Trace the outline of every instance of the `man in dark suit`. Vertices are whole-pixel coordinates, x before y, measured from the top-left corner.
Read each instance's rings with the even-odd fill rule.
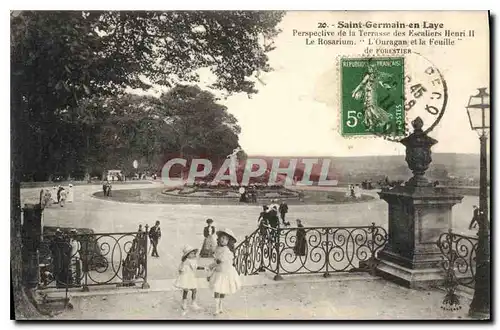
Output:
[[[268,206],[264,204],[263,209],[263,210],[260,214],[257,221],[260,229],[260,233],[263,238],[262,242],[265,242],[268,238],[268,231],[267,227],[270,226],[268,218],[268,212],[267,214]]]
[[[104,196],[110,196],[111,194],[112,185],[111,184],[109,181],[106,181],[103,185],[103,190]]]
[[[152,257],[159,257],[157,249],[158,242],[161,237],[161,231],[159,226],[161,222],[157,221],[156,221],[155,225],[151,228],[149,232],[149,236],[152,246]]]
[[[270,237],[276,241],[279,241],[279,234],[278,230],[279,226],[279,214],[278,216],[279,205],[277,204],[277,200],[272,200],[270,205],[268,206],[267,213],[267,217],[269,224],[272,228],[271,230],[272,236]]]
[[[60,184],[57,191],[57,203],[60,203],[61,197],[61,192],[66,189],[64,189],[64,186],[63,188]]]
[[[469,225],[469,230],[473,230],[472,229],[477,227],[479,219],[479,209],[476,204],[475,206],[474,204],[473,209],[473,217]]]
[[[288,206],[283,200],[280,204],[279,209],[279,213],[280,213],[283,224],[283,225],[287,226],[290,225],[290,224],[286,222],[285,218],[286,214],[288,211]]]

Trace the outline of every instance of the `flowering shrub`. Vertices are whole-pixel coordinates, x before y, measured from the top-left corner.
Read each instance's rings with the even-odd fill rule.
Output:
[[[198,191],[198,187],[186,187],[178,192],[179,195],[187,195],[192,194]]]

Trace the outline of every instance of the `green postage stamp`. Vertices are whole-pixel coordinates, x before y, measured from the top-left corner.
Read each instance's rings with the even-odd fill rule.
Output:
[[[341,106],[341,132],[343,136],[378,135],[400,136],[405,134],[404,91],[404,57],[391,57],[389,58],[342,58],[340,62],[341,82],[341,92],[340,96]]]

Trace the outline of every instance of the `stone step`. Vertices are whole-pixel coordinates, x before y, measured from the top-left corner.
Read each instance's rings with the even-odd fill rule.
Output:
[[[367,273],[333,273],[327,278],[323,277],[322,274],[282,275],[283,280],[274,281],[274,274],[268,272],[264,272],[256,275],[242,276],[242,286],[260,286],[273,285],[287,283],[310,283],[334,281],[356,281],[379,280],[379,278],[371,276]],[[79,297],[100,296],[122,294],[132,294],[154,292],[166,292],[180,290],[174,286],[175,279],[165,279],[161,280],[148,280],[149,288],[145,289],[141,288],[140,282],[134,287],[117,287],[116,285],[98,286],[90,287],[88,292],[84,292],[79,288],[73,288],[68,290],[69,297]],[[41,290],[40,293],[46,294],[49,299],[58,298],[64,298],[66,295],[66,290],[62,289],[48,288],[50,289]],[[209,289],[208,282],[206,278],[198,278],[198,289]]]

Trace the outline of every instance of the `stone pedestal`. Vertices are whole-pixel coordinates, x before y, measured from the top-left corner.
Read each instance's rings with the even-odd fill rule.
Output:
[[[43,234],[43,210],[40,204],[26,204],[23,209],[22,242],[23,283],[26,288],[34,289],[38,286],[39,280],[39,254],[38,250]]]
[[[380,261],[377,271],[382,276],[407,287],[426,287],[437,284],[444,279],[443,269],[440,265],[442,260],[440,251],[436,243],[441,234],[448,231],[452,224],[452,206],[461,202],[463,197],[449,192],[444,188],[438,188],[430,186],[399,186],[391,190],[379,192],[380,197],[389,204],[389,221],[388,242],[384,249],[378,254]]]
[[[433,186],[426,177],[425,173],[432,161],[431,149],[438,141],[428,136],[427,131],[423,131],[423,120],[418,117],[411,123],[414,129],[412,134],[400,141],[406,148],[406,161],[413,174],[404,186],[399,186],[379,193],[380,197],[389,204],[389,222],[388,243],[378,255],[381,261],[377,269],[379,274],[398,283],[408,287],[424,287],[436,284],[443,281],[444,275],[440,264],[442,260],[440,251],[437,245],[440,234],[448,231],[452,224],[452,206],[461,201],[463,197],[449,192],[444,188],[438,188]]]

